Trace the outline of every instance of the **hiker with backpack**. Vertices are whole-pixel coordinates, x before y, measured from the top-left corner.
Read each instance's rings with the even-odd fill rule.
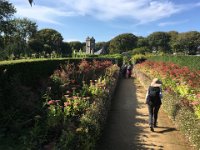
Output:
[[[147,91],[146,98],[146,104],[148,105],[149,119],[149,123],[150,129],[153,133],[155,127],[157,127],[157,122],[158,114],[160,107],[162,103],[161,98],[162,100],[162,88],[161,90],[162,83],[158,78],[154,78],[151,83],[151,84],[148,89]]]

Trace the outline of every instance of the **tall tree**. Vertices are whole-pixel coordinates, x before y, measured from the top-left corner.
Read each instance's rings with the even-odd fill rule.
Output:
[[[69,44],[70,43],[64,42],[63,41],[61,48],[61,50],[62,56],[66,57],[64,56],[71,56],[72,54],[72,50]]]
[[[179,51],[177,51],[178,49],[178,45],[177,40],[179,33],[176,31],[172,31],[168,32],[168,34],[170,38],[169,45],[172,52],[175,53]]]
[[[42,51],[44,48],[44,46],[42,42],[38,39],[35,39],[33,38],[28,41],[28,45],[35,54],[36,52],[36,57],[39,57],[39,55]]]
[[[181,51],[185,53],[186,54],[196,54],[198,48],[200,44],[200,33],[196,31],[188,31],[190,32],[180,33],[177,39],[177,43],[179,43],[176,45],[179,45],[179,51]]]
[[[10,34],[12,30],[12,25],[11,27],[10,20],[11,20],[13,15],[16,11],[16,10],[13,5],[6,0],[0,0],[0,44],[1,42],[0,46],[0,50],[3,50],[5,45],[6,45],[6,41],[8,37],[8,34]],[[2,57],[3,56],[5,52],[0,51]]]
[[[69,41],[69,46],[70,46],[72,50],[77,50],[77,51],[81,49],[82,50],[83,50],[83,46],[81,42],[79,41],[71,41],[70,43]]]
[[[10,36],[10,44],[16,44],[17,46],[14,52],[15,54],[15,55],[19,56],[21,54],[26,54],[30,53],[28,50],[27,42],[30,38],[34,36],[37,30],[37,26],[36,23],[26,18],[22,18],[24,19],[15,19],[11,21],[11,23],[14,28],[14,30]]]
[[[61,49],[63,38],[61,34],[57,31],[53,29],[44,29],[40,30],[35,34],[34,39],[35,39],[39,40],[42,44],[44,48],[44,50],[45,52],[50,54],[51,53],[54,51],[57,53],[61,53]],[[41,49],[40,51],[42,51]]]
[[[137,46],[138,48],[143,47],[148,47],[149,45],[148,46],[148,42],[147,38],[143,37],[138,37],[137,44]]]
[[[155,50],[159,52],[170,53],[169,45],[170,35],[169,37],[168,33],[164,32],[154,32],[147,37],[147,38],[150,46],[152,50]]]
[[[13,15],[16,11],[16,10],[12,4],[5,0],[1,0],[0,3],[0,34],[9,32],[9,26],[10,26],[9,22]]]
[[[110,41],[109,48],[110,53],[120,53],[125,52],[131,50],[135,48],[137,43],[137,38],[134,34],[130,33],[124,33],[126,34],[121,34],[117,36]]]

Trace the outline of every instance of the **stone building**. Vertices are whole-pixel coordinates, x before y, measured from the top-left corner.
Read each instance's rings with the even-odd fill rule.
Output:
[[[92,38],[88,37],[86,39],[86,54],[94,54],[95,46],[95,40],[92,36]]]

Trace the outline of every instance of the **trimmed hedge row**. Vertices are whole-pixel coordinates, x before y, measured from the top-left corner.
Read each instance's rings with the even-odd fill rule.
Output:
[[[26,60],[8,61],[4,61],[0,62],[0,86],[2,82],[2,81],[6,81],[9,80],[9,77],[14,76],[17,74],[19,74],[19,76],[22,82],[26,85],[30,85],[31,86],[36,84],[39,78],[43,78],[47,77],[51,74],[52,74],[55,69],[59,68],[60,64],[68,63],[72,63],[77,64],[83,59],[79,58],[72,59],[70,58],[66,58],[64,59],[40,59]],[[114,62],[112,63],[117,63],[117,64],[122,61],[119,58],[119,60],[115,58],[95,58],[95,61],[96,60],[110,60]],[[93,61],[94,60],[94,58],[85,58],[85,60],[89,61]]]
[[[196,147],[198,149],[200,149],[200,126],[200,121],[195,115],[193,109],[188,106],[185,102],[183,98],[180,97],[175,93],[171,91],[167,91],[163,90],[163,94],[164,94],[162,107],[163,109],[174,122],[176,125],[188,138]],[[146,89],[147,89],[152,79],[151,79],[146,75],[138,70],[134,69],[134,72],[135,76],[145,88]]]
[[[172,62],[181,66],[187,66],[191,69],[200,70],[200,56],[168,56],[164,55],[166,56],[152,56],[147,59],[150,60],[155,61],[168,62]]]

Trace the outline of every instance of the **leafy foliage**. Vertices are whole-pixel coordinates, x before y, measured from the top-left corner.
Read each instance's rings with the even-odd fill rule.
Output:
[[[45,52],[49,54],[53,52],[53,51],[57,51],[55,52],[60,53],[61,49],[61,46],[63,38],[59,32],[53,29],[44,29],[37,31],[37,33],[35,35],[32,40],[39,41],[41,42],[43,46],[43,49],[40,49],[38,51],[42,52],[44,48],[44,50]],[[36,43],[32,43],[32,47],[34,47],[34,44],[37,44],[37,41]]]
[[[148,56],[140,54],[136,55],[133,55],[131,59],[133,60],[135,64],[140,63],[146,60],[147,60]]]
[[[198,56],[170,56],[172,55],[168,56],[167,55],[163,56],[152,56],[148,58],[148,59],[152,61],[165,62],[172,62],[176,64],[178,64],[182,66],[186,66],[193,70],[200,70],[200,57]]]
[[[165,32],[155,32],[151,34],[147,37],[147,38],[150,46],[152,50],[156,51],[161,52],[169,53],[169,42],[170,38],[168,34]]]
[[[149,49],[148,47],[138,47],[140,48],[136,48],[132,50],[132,53],[133,55],[138,54],[145,54],[151,51]]]
[[[9,21],[13,15],[16,11],[16,10],[13,5],[6,0],[1,0],[0,3],[0,33],[2,33],[2,32],[6,34],[7,33],[9,32],[9,28],[6,28],[10,25]]]
[[[72,50],[78,50],[83,49],[82,44],[81,42],[77,41],[73,41],[68,43]]]
[[[109,48],[109,52],[112,53],[120,53],[125,52],[131,50],[136,47],[137,37],[134,35],[130,33],[124,33],[126,34],[121,34],[117,36],[110,41]]]
[[[26,43],[36,32],[37,31],[37,27],[36,23],[26,18],[22,18],[24,19],[15,19],[11,21],[12,27],[13,25],[13,30],[11,34],[9,35],[9,39],[6,40],[7,46],[5,46],[6,51],[7,50],[11,49],[9,53],[14,55],[16,59],[20,57],[20,55],[26,56],[24,55],[30,55],[30,52],[27,51],[29,51]]]
[[[192,54],[192,55],[196,54],[197,50],[199,46],[200,40],[200,33],[196,31],[189,31],[191,32],[180,33],[177,39],[177,50],[180,51],[182,50],[185,54]]]

